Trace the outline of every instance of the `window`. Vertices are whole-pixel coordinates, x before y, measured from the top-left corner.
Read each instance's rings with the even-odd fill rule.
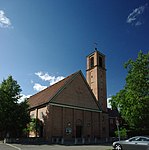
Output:
[[[94,57],[91,57],[90,62],[90,68],[93,68],[94,66]]]
[[[34,118],[34,114],[31,114],[31,118]]]
[[[128,140],[131,142],[132,141],[137,141],[141,138],[137,137],[135,137]]]
[[[91,76],[91,80],[90,78],[92,84],[94,81],[94,79],[92,75]]]
[[[103,66],[102,61],[102,57],[99,56],[99,66],[102,67]]]
[[[144,137],[142,137],[137,140],[141,141],[149,141],[149,139]]]
[[[42,113],[44,112],[40,112],[40,114],[39,118],[42,119],[43,119],[44,114]]]

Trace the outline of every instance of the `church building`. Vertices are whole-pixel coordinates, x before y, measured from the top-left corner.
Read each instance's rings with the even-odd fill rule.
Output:
[[[107,139],[109,136],[109,122],[107,110],[106,84],[106,77],[105,58],[105,54],[100,53],[96,48],[94,52],[87,56],[87,60],[86,79],[82,72],[78,71],[72,74],[60,81],[52,85],[36,94],[32,96],[28,99],[30,116],[33,118],[39,119],[41,123],[40,130],[35,133],[30,133],[29,137],[42,137],[46,140],[50,141],[52,143],[59,143],[63,144],[67,141],[71,141],[76,143],[80,141],[84,144],[93,142],[97,143],[99,141]]]

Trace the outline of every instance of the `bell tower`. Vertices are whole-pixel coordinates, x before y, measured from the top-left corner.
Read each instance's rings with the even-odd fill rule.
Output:
[[[96,98],[96,99],[99,103],[103,111],[107,112],[107,99],[106,82],[106,76],[105,59],[105,55],[101,53],[95,47],[95,51],[89,55],[87,57],[87,63],[86,78],[88,83]]]

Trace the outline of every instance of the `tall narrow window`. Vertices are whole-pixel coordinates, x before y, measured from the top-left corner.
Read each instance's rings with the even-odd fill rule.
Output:
[[[102,61],[102,57],[99,56],[99,66],[102,67],[103,66]]]
[[[31,118],[34,118],[34,114],[31,114]]]
[[[94,66],[94,57],[91,57],[90,62],[90,68],[93,68]]]

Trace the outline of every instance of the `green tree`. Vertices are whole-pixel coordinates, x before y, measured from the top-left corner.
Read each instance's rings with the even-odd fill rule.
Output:
[[[18,136],[21,136],[23,132],[22,133],[23,129],[25,129],[27,125],[30,120],[30,116],[28,110],[29,106],[27,102],[27,100],[26,100],[22,102],[17,104],[16,107],[17,107],[16,114],[17,112],[16,118],[17,118],[16,122],[16,126],[15,126],[18,133]]]
[[[43,128],[43,122],[37,118],[31,118],[30,122],[28,123],[26,129],[25,127],[24,131],[28,136],[32,131],[32,134],[33,132],[36,137],[40,136],[41,137],[42,128],[41,130],[42,126]]]
[[[24,127],[25,129],[26,125],[29,121],[28,106],[26,101],[22,102],[23,103],[18,103],[19,98],[20,100],[21,94],[21,89],[18,83],[11,77],[13,76],[7,76],[9,77],[0,84],[0,133],[1,131],[4,135],[5,137],[9,132],[9,136],[20,136],[21,133]]]
[[[127,63],[125,63],[124,67],[127,69],[128,73],[126,77],[126,83],[123,89],[118,92],[115,96],[112,96],[111,103],[112,107],[113,107],[118,109],[122,117],[127,123],[131,128],[136,129],[147,129],[149,126],[149,53],[145,54],[142,53],[142,51],[140,51],[136,60],[134,62],[131,58]]]
[[[127,137],[127,130],[124,128],[120,128],[119,133],[117,132],[119,131],[115,131],[115,134],[117,138],[119,135],[117,134],[121,134],[120,135],[120,138],[123,139]]]

